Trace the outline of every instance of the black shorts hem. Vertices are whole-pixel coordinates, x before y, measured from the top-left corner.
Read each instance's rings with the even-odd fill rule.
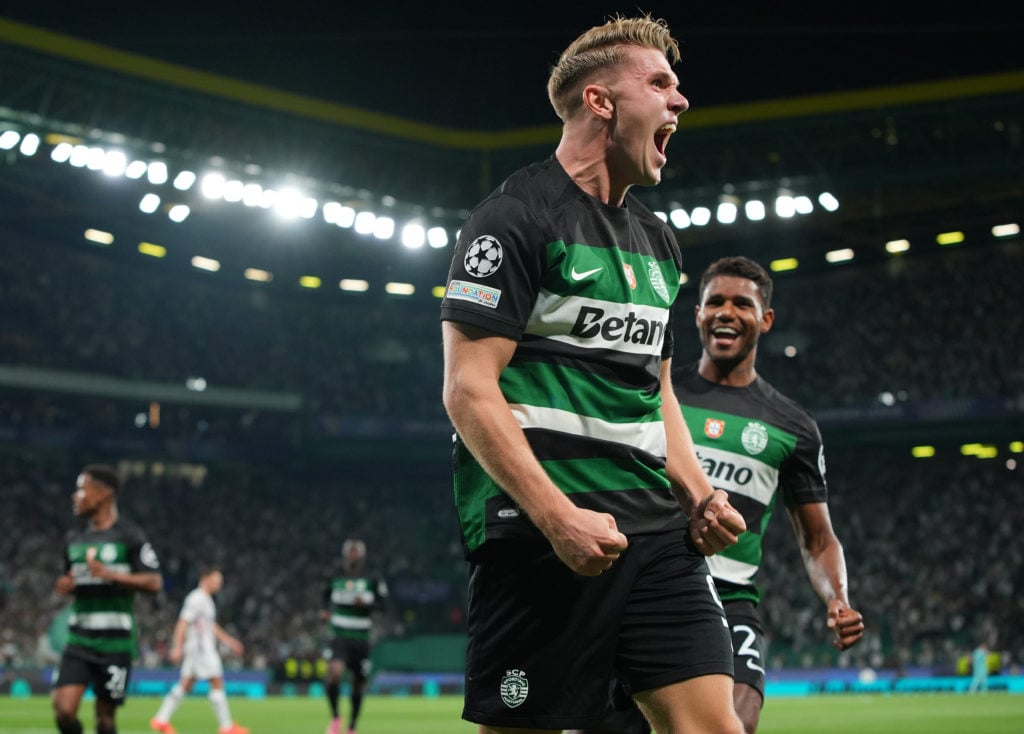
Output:
[[[733,661],[730,659],[726,661],[718,661],[718,663],[706,662],[694,667],[665,673],[640,680],[631,681],[631,686],[634,694],[641,693],[677,683],[708,675],[724,675],[733,679]]]
[[[581,717],[568,717],[564,716],[548,717],[514,717],[496,716],[492,713],[479,712],[474,710],[464,709],[461,718],[466,721],[480,725],[492,727],[538,729],[550,729],[558,731],[566,729],[598,729],[604,720],[604,713],[595,716]]]

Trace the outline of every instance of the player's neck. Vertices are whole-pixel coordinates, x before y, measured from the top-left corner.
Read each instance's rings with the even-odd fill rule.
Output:
[[[699,374],[705,379],[715,384],[732,387],[746,387],[753,383],[757,378],[755,363],[752,358],[745,359],[738,363],[734,363],[712,360],[705,352],[701,357],[698,367]]]
[[[116,506],[110,505],[98,509],[89,519],[91,529],[98,531],[106,530],[113,526],[118,520],[118,512]]]

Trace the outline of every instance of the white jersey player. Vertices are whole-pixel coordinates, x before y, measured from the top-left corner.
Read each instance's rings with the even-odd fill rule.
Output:
[[[220,734],[249,734],[249,730],[233,722],[227,702],[223,679],[223,666],[216,643],[221,642],[239,656],[244,650],[242,643],[224,630],[216,621],[216,607],[213,596],[224,585],[221,571],[213,566],[202,570],[197,587],[187,595],[174,630],[172,648],[169,655],[172,662],[181,665],[179,680],[164,699],[157,713],[150,722],[151,729],[164,734],[176,734],[169,720],[197,680],[206,680],[210,682],[209,700],[218,720]]]

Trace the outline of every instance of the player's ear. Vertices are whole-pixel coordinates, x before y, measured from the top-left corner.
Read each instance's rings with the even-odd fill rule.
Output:
[[[595,84],[589,84],[582,91],[583,105],[595,115],[603,119],[608,120],[612,117],[614,110],[614,105],[610,96],[610,91],[606,86]]]
[[[774,322],[774,309],[770,308],[764,311],[761,320],[761,333],[767,333],[771,328]]]

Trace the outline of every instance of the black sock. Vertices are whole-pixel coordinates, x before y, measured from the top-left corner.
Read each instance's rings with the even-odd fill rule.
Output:
[[[328,701],[333,718],[337,718],[339,714],[338,709],[338,704],[340,692],[340,683],[328,683],[326,687],[326,692]]]
[[[83,734],[83,728],[81,722],[77,719],[75,719],[70,722],[65,723],[57,720],[58,731],[62,734]]]
[[[351,699],[351,703],[352,705],[350,715],[349,728],[354,730],[360,709],[363,697],[361,692],[353,692]]]

